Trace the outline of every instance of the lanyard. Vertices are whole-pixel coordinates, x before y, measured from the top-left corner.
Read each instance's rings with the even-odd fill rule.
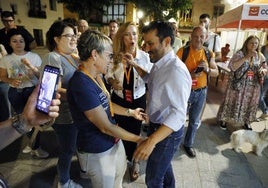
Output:
[[[127,83],[128,85],[130,81],[130,77],[132,66],[132,65],[129,66],[129,70],[127,72],[126,65],[125,64],[123,65],[124,69],[124,73],[126,77]]]
[[[86,69],[81,66],[79,66],[79,70],[89,77],[106,95],[108,97],[110,110],[111,116],[114,117],[114,111],[112,105],[112,103],[110,99],[110,95],[108,91],[105,86],[105,85],[102,80],[102,79],[98,74],[95,80],[91,75],[90,75]]]
[[[58,51],[56,52],[58,53],[63,57],[76,69],[78,68],[78,66],[74,64],[72,60],[71,60],[62,53]],[[77,60],[77,57],[72,54],[71,53],[71,57],[75,60]]]

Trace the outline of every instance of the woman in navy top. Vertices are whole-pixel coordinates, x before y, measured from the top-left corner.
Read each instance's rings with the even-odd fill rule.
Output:
[[[81,36],[77,46],[81,60],[79,70],[75,72],[68,85],[67,96],[73,118],[78,127],[79,130],[77,142],[77,146],[80,157],[84,159],[83,163],[86,165],[86,170],[89,177],[94,188],[104,188],[122,187],[123,178],[126,168],[126,156],[121,139],[139,143],[144,139],[139,136],[126,131],[117,125],[113,119],[113,111],[117,114],[127,116],[131,116],[143,121],[145,116],[142,108],[137,108],[134,110],[122,107],[116,104],[110,103],[109,94],[104,85],[100,76],[102,74],[106,74],[108,66],[113,61],[112,42],[107,36],[97,31],[87,31],[81,35]]]

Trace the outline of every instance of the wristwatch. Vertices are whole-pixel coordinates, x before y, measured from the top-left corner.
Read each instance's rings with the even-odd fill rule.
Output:
[[[21,134],[24,134],[30,131],[32,129],[28,126],[27,125],[24,119],[21,114],[19,114],[12,117],[12,127],[18,132]]]

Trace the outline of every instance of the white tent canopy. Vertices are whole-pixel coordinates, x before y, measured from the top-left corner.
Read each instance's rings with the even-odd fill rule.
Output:
[[[232,28],[237,30],[236,40],[235,43],[234,50],[236,50],[237,46],[237,41],[239,37],[239,33],[241,29],[255,29],[268,28],[268,5],[267,0],[257,0],[252,2],[244,4],[225,13],[217,18],[216,28],[219,29],[230,29]]]
[[[219,28],[236,28],[240,29],[255,28],[268,28],[268,5],[267,3],[257,4],[254,2],[250,3],[246,3],[236,8],[229,11],[222,15],[217,18],[217,23],[216,27]]]

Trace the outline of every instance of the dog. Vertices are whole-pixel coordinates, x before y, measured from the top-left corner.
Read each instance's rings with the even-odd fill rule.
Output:
[[[262,154],[263,149],[268,146],[268,130],[265,130],[261,132],[256,132],[249,130],[238,130],[234,132],[233,132],[231,136],[231,142],[232,146],[236,152],[240,152],[241,150],[242,145],[247,142],[253,145],[253,151],[257,156],[261,156]]]

